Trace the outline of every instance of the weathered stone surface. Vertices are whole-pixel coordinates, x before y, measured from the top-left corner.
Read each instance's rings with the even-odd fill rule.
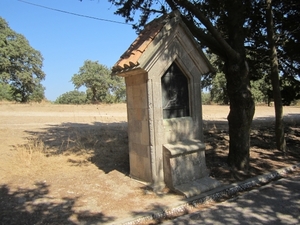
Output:
[[[175,186],[174,189],[176,191],[181,194],[182,194],[187,198],[202,194],[203,193],[218,187],[222,184],[218,181],[209,177],[205,177],[197,180],[191,181],[187,183]]]
[[[183,117],[181,118],[164,119],[163,122],[165,136],[164,143],[171,143],[178,142],[182,140],[186,140],[198,138],[197,137],[196,133],[195,135],[195,130],[199,128],[194,127],[195,123],[192,117]]]
[[[168,187],[173,188],[171,189],[176,190],[175,187],[181,185],[189,183],[207,176],[207,172],[205,160],[205,145],[199,140],[194,140],[190,139],[170,144],[164,144],[164,171],[165,181]]]
[[[164,188],[164,181],[170,187],[186,184],[207,176],[203,139],[200,83],[201,75],[213,69],[177,12],[174,12],[162,18],[158,18],[149,24],[118,62],[113,70],[114,74],[125,77],[126,87],[127,104],[130,171],[131,176],[142,181],[150,182],[154,188]],[[163,93],[168,102],[177,97],[171,109],[180,117],[164,120],[163,115]],[[171,77],[180,75],[185,85],[173,87],[166,85],[162,92],[163,84],[168,84],[167,80],[161,81],[166,71],[173,73]],[[184,109],[177,109],[179,105]],[[180,110],[187,112],[182,114]],[[185,96],[181,98],[177,96]]]

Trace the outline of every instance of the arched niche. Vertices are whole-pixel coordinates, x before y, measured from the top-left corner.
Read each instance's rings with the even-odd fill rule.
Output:
[[[190,116],[190,112],[189,89],[189,80],[184,74],[175,62],[173,62],[170,67],[169,67],[161,78],[162,98],[163,119],[166,119]]]

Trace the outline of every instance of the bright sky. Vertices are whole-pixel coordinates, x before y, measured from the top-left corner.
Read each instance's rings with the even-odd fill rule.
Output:
[[[96,61],[111,68],[120,57],[135,39],[137,35],[130,25],[114,23],[86,18],[63,13],[27,4],[17,0],[0,0],[0,16],[6,20],[12,30],[25,36],[33,48],[41,52],[44,58],[43,65],[43,70],[46,75],[46,79],[41,83],[46,87],[45,94],[47,99],[53,101],[60,95],[68,91],[74,90],[74,86],[70,81],[72,76],[79,71],[85,60],[91,60]],[[114,15],[115,9],[107,0],[83,0],[82,2],[78,0],[23,0],[32,3],[55,9],[102,19],[125,22],[125,19],[120,16]]]

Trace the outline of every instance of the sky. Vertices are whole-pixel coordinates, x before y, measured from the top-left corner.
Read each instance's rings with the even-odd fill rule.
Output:
[[[4,18],[12,30],[25,36],[31,47],[41,52],[44,59],[42,68],[46,75],[45,80],[41,82],[45,88],[45,97],[51,101],[55,101],[57,97],[66,92],[74,90],[74,86],[70,80],[72,76],[78,72],[80,67],[84,65],[85,60],[97,61],[101,64],[111,68],[118,61],[120,57],[137,37],[136,31],[132,29],[132,25],[124,24],[126,20],[122,17],[114,14],[116,8],[106,0],[83,0],[82,2],[78,0],[26,0],[26,2],[32,3],[59,10],[101,19],[117,21],[121,23],[116,23],[76,16],[28,4],[18,0],[0,0],[0,17]]]

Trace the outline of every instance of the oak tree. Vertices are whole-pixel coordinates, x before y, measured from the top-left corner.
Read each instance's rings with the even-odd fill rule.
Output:
[[[100,64],[96,61],[86,60],[83,65],[79,70],[77,74],[74,74],[71,80],[77,90],[82,86],[85,86],[87,89],[87,99],[90,99],[92,103],[102,102],[109,103],[118,102],[125,98],[125,85],[124,80],[118,77],[112,77],[110,69],[104,65]]]
[[[17,33],[10,28],[7,23],[4,19],[0,17],[0,83],[7,87],[8,84],[13,99],[20,102],[27,102],[31,99],[39,99],[44,98],[44,87],[42,87],[41,81],[46,77],[42,69],[43,58],[40,52],[32,48],[29,43],[23,35]],[[40,96],[30,96],[34,93]]]

